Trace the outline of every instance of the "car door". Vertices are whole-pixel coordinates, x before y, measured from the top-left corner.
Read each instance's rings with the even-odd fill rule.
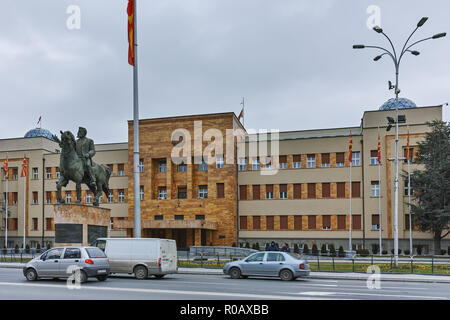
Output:
[[[70,276],[75,269],[80,266],[81,266],[82,257],[80,248],[66,248],[63,254],[62,259],[60,259],[59,268],[59,272],[61,276]]]
[[[278,252],[268,252],[266,256],[266,259],[264,265],[264,274],[268,276],[277,276],[279,275],[279,271],[284,267],[285,261],[286,260],[283,254]]]
[[[256,253],[252,255],[245,259],[243,263],[241,265],[242,270],[242,274],[247,275],[263,275],[264,260],[265,253],[263,252],[261,253]]]
[[[37,271],[39,276],[42,277],[56,277],[60,276],[59,273],[59,264],[60,260],[63,250],[63,248],[55,248],[48,251],[44,258],[44,260],[40,260],[39,262],[39,266]]]

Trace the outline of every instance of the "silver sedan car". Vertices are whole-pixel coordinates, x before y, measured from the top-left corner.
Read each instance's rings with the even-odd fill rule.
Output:
[[[301,258],[301,256],[295,253],[267,251],[268,252],[257,252],[241,260],[231,262],[226,264],[223,269],[224,274],[230,275],[232,279],[245,278],[249,276],[258,276],[279,277],[283,280],[289,281],[301,277],[309,276],[310,270],[307,260]]]
[[[74,274],[75,276],[79,277],[80,282],[86,282],[89,277],[95,277],[100,281],[106,280],[110,272],[109,260],[102,250],[96,247],[57,247],[49,250],[28,262],[23,269],[23,273],[27,280],[32,281],[42,278],[67,278]]]

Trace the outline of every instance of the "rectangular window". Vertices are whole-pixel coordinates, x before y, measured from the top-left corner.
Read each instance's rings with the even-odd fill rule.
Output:
[[[294,193],[294,199],[301,199],[301,184],[298,183],[293,185]]]
[[[352,182],[352,198],[359,198],[360,196],[360,182]]]
[[[52,231],[54,230],[53,226],[54,226],[53,222],[53,218],[46,218],[46,231]]]
[[[379,181],[371,181],[371,196],[374,197],[379,197],[380,195],[380,188]]]
[[[379,221],[379,216],[378,214],[374,214],[373,216],[372,214],[372,230],[379,230],[380,226]]]
[[[404,180],[404,195],[406,196],[410,195],[413,196],[413,189],[412,186],[410,190],[408,190],[409,183],[408,185],[408,180],[406,180],[408,179]]]
[[[46,179],[52,179],[51,167],[46,167]]]
[[[322,229],[325,230],[331,230],[331,216],[329,215],[323,215],[322,218]]]
[[[50,191],[47,191],[46,194],[46,202],[47,204],[51,204],[52,202],[52,195]]]
[[[187,187],[185,186],[178,186],[178,199],[186,199],[187,197]]]
[[[158,188],[158,200],[163,200],[167,199],[167,190],[165,186],[161,186],[159,187]]]
[[[337,218],[338,221],[337,226],[338,230],[345,230],[346,228],[346,215],[338,215]]]
[[[208,186],[206,185],[200,185],[199,187],[198,198],[203,199],[209,198],[208,197]]]
[[[254,185],[252,186],[253,200],[260,200],[260,185]]]
[[[260,230],[261,228],[260,223],[261,217],[259,216],[253,216],[253,229],[256,230]]]
[[[140,159],[139,162],[138,169],[139,167],[139,172],[142,173],[144,172],[144,159]]]
[[[165,160],[160,160],[158,163],[158,172],[161,173],[165,173],[167,171],[166,160],[164,159]]]
[[[301,168],[301,155],[293,155],[293,168]]]
[[[260,170],[260,163],[259,159],[252,159],[252,170]]]
[[[343,152],[338,152],[340,153],[336,153],[336,167],[344,167],[345,165],[345,153]]]
[[[345,182],[338,182],[337,185],[337,198],[345,198]]]
[[[321,156],[321,163],[322,161],[321,166],[324,167],[330,167],[330,153],[322,153]]]
[[[118,190],[118,201],[119,203],[123,203],[125,199],[125,194],[123,189],[119,189],[121,190]]]
[[[247,230],[247,216],[240,216],[240,222],[239,227],[240,225],[240,230]]]
[[[13,168],[12,169],[12,176],[13,180],[18,180],[18,169],[19,168],[15,167]]]
[[[86,191],[86,201],[84,201],[88,204],[92,203],[92,194],[89,190],[87,193]]]
[[[32,223],[33,229],[31,229],[35,231],[38,230],[38,218],[32,218]]]
[[[239,158],[238,166],[238,170],[241,171],[245,171],[247,170],[246,159],[247,158]]]
[[[308,229],[311,230],[315,230],[316,228],[316,216],[314,215],[309,215],[308,218]]]
[[[280,216],[280,230],[288,230],[288,216],[284,215]]]
[[[331,192],[330,183],[322,183],[322,198],[330,198],[331,194]]]
[[[309,183],[307,184],[308,190],[308,197],[309,199],[313,199],[316,198],[316,184],[314,183]]]
[[[38,204],[38,192],[34,192],[32,193],[33,197],[33,204]]]
[[[270,185],[266,185],[266,199],[273,199],[273,186],[271,183]]]
[[[360,152],[352,152],[352,166],[359,166],[360,164]]]
[[[17,205],[18,201],[18,192],[12,192],[12,203],[13,205]]]
[[[107,165],[111,172],[111,175],[109,176],[113,176],[114,174],[113,168],[113,164],[107,164]]]
[[[163,220],[163,215],[155,215],[154,218],[154,220]]]
[[[217,198],[224,198],[224,183],[217,183],[216,186],[216,194]]]
[[[281,155],[283,156],[279,156],[279,168],[282,169],[286,169],[287,167],[287,156],[285,155]]]
[[[56,167],[56,179],[59,179],[60,177],[60,172],[59,167]]]
[[[205,220],[205,215],[201,214],[202,215],[196,215],[195,218],[197,220]]]
[[[273,168],[273,162],[272,157],[266,157],[265,164],[265,169],[268,169],[269,170]]]
[[[140,201],[143,201],[144,199],[144,186],[140,186]]]
[[[279,187],[279,198],[282,199],[286,199],[288,198],[287,194],[288,196],[287,189],[287,184],[280,184]]]
[[[32,168],[32,179],[37,180],[39,177],[38,172],[38,168]]]
[[[361,215],[352,215],[352,229],[355,230],[361,230]]]
[[[71,196],[71,192],[69,191],[70,192],[66,192],[65,195],[65,202],[68,204],[72,203],[71,202],[72,197]]]
[[[239,188],[239,199],[242,200],[247,200],[247,185],[240,185]]]
[[[294,230],[302,230],[302,216],[294,216]]]
[[[216,156],[216,168],[224,168],[224,159],[223,155],[220,155]]]
[[[307,168],[314,168],[316,167],[315,158],[315,154],[308,154],[307,157]]]
[[[410,230],[410,224],[409,226],[410,222],[409,222],[410,220],[410,216],[409,214],[405,214],[405,230]],[[411,226],[414,231],[414,215],[412,215]]]
[[[114,201],[114,197],[113,192],[110,192],[108,195],[107,202],[109,203],[113,203]]]
[[[376,165],[380,164],[378,162],[378,151],[376,150],[371,150],[370,165]]]
[[[274,216],[266,216],[266,229],[269,230],[274,230]]]
[[[17,231],[18,229],[18,218],[9,218],[8,221],[8,230],[13,231]]]
[[[186,172],[187,170],[187,165],[184,163],[180,164],[178,166],[178,172]]]
[[[124,164],[118,164],[118,176],[122,176],[126,175],[124,173]]]
[[[411,164],[413,161],[414,152],[414,148],[409,148],[409,160]],[[408,161],[408,159],[406,159],[407,155],[407,148],[404,148],[404,159],[405,157],[404,162],[407,163]]]
[[[208,165],[206,161],[204,160],[202,160],[201,163],[198,164],[198,170],[201,171],[207,172],[208,170]]]
[[[176,215],[174,216],[175,220],[184,220],[184,215]]]

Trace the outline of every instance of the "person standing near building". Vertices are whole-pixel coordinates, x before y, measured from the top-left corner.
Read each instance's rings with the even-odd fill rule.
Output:
[[[280,251],[285,252],[290,252],[290,249],[287,243],[284,243]]]
[[[279,251],[279,250],[274,241],[272,241],[268,249],[268,251]]]

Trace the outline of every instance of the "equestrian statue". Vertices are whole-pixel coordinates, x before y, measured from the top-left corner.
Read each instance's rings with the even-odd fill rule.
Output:
[[[53,139],[58,142],[61,148],[60,165],[60,177],[57,183],[57,199],[58,203],[66,203],[61,194],[62,187],[66,187],[70,180],[76,184],[76,192],[77,196],[76,203],[81,203],[81,184],[83,183],[87,185],[89,189],[94,195],[93,205],[98,206],[100,197],[103,191],[107,198],[110,193],[109,186],[109,179],[111,175],[111,169],[107,166],[95,163],[92,158],[95,154],[94,141],[86,137],[87,131],[84,127],[79,127],[76,141],[73,134],[69,131],[60,131],[61,135],[61,140],[54,134]]]

